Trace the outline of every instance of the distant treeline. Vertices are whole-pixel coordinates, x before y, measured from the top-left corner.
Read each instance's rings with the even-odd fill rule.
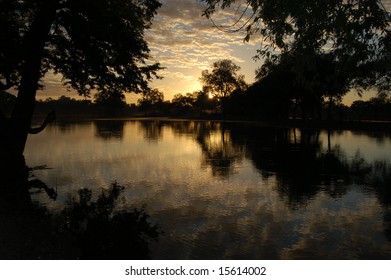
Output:
[[[218,101],[213,98],[209,98],[206,94],[201,91],[184,95],[179,94],[174,96],[171,102],[166,101],[154,104],[153,111],[149,110],[142,110],[142,108],[138,107],[139,112],[156,115],[204,117],[216,117],[228,119],[261,120],[278,120],[297,119],[320,120],[384,120],[391,121],[391,99],[383,95],[376,96],[366,101],[358,100],[347,106],[340,102],[333,103],[331,107],[328,102],[322,102],[318,107],[303,108],[302,104],[289,103],[285,105],[283,100],[258,93],[252,92],[251,86],[247,91],[234,93]]]
[[[35,108],[35,116],[42,116],[53,110],[54,110],[58,116],[65,117],[102,117],[125,116],[133,114],[136,111],[135,106],[128,105],[122,100],[109,100],[105,101],[95,100],[94,102],[88,99],[80,100],[66,96],[62,96],[57,99],[48,98],[45,100],[37,100]],[[11,114],[16,100],[15,96],[4,91],[0,91],[0,109],[7,115]]]
[[[156,89],[152,95],[143,95],[137,104],[128,104],[123,100],[102,102],[92,101],[88,99],[83,100],[62,96],[57,99],[38,100],[36,104],[35,115],[40,116],[45,115],[52,110],[55,110],[57,115],[63,117],[124,117],[147,116],[188,117],[197,118],[215,118],[261,120],[305,119],[324,120],[330,118],[334,120],[384,120],[391,121],[391,99],[384,95],[380,95],[372,98],[367,101],[358,100],[347,106],[339,102],[334,104],[330,109],[328,103],[324,103],[320,106],[309,111],[297,104],[284,104],[283,100],[279,100],[277,95],[271,97],[265,94],[256,93],[252,87],[244,92],[234,92],[229,96],[222,98],[218,101],[202,91],[184,94],[176,94],[171,101],[164,101],[164,95]],[[0,109],[7,115],[11,114],[16,97],[4,91],[0,91]]]

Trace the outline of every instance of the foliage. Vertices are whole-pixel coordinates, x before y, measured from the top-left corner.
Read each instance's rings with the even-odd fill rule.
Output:
[[[351,88],[351,80],[350,73],[340,68],[338,63],[334,62],[332,56],[328,54],[294,53],[282,53],[278,59],[267,59],[264,65],[256,71],[256,76],[258,87],[268,90],[274,95],[280,95],[275,98],[284,98],[289,102],[301,108],[304,118],[310,112],[319,111],[323,102],[328,101],[329,107],[336,102],[340,102],[342,98]]]
[[[184,95],[179,93],[175,94],[171,102],[172,108],[172,113],[175,115],[199,117],[203,114],[212,112],[216,108],[217,104],[216,100],[210,97],[209,93],[202,90],[200,91],[195,91],[191,93],[187,93]]]
[[[294,97],[298,91],[294,84],[293,77],[287,69],[282,67],[272,71],[260,80],[251,85],[245,93],[243,97],[247,109],[244,114],[264,119],[286,119],[289,117],[289,113],[292,103],[296,101]]]
[[[195,103],[197,99],[196,93],[188,93],[185,95],[179,94],[175,94],[172,100],[172,103],[178,108],[184,109],[188,109],[192,108]]]
[[[73,115],[71,116],[86,115],[94,115],[94,107],[97,107],[89,100],[76,100],[75,98],[71,98],[63,95],[56,99],[48,98],[44,100],[37,100],[35,108],[35,115],[40,116],[44,115],[46,111],[47,112],[54,109],[58,117]]]
[[[89,96],[91,91],[126,92],[138,93],[148,90],[148,82],[157,77],[157,71],[161,69],[160,64],[150,62],[150,51],[144,36],[144,31],[149,28],[156,11],[162,5],[156,0],[140,0],[136,1],[118,0],[107,1],[103,0],[92,1],[84,0],[2,0],[0,4],[0,81],[0,89],[18,88],[17,100],[10,116],[0,123],[0,154],[2,159],[13,160],[23,155],[36,104],[36,92],[44,75],[50,71],[62,75],[64,84],[77,90],[80,95]]]
[[[200,79],[204,86],[204,88],[211,92],[213,96],[219,99],[227,97],[235,90],[242,90],[246,88],[246,84],[244,80],[244,76],[239,74],[240,67],[238,66],[230,60],[226,59],[222,59],[213,63],[211,73],[207,70],[202,71],[202,75]]]
[[[122,92],[114,90],[104,90],[99,92],[94,95],[95,103],[98,104],[109,104],[115,106],[121,107],[125,102],[125,96]]]
[[[102,107],[106,112],[104,113],[108,116],[115,116],[117,113],[117,111],[122,109],[126,107],[127,105],[125,101],[125,95],[120,91],[114,89],[110,90],[105,89],[95,94],[94,99],[95,97],[95,103],[98,107]]]
[[[371,61],[365,64],[359,65],[359,78],[354,81],[356,87],[365,89],[373,87],[377,89],[380,95],[389,93],[391,90],[391,72],[390,68],[391,54],[391,34],[390,31],[387,35],[380,39],[383,44],[383,46],[379,53],[377,57]]]
[[[152,77],[156,77],[156,71],[160,69],[159,64],[152,64],[148,62],[149,56],[149,50],[144,37],[144,30],[150,27],[152,18],[161,4],[157,0],[145,1],[130,1],[122,0],[108,1],[100,0],[91,2],[86,0],[41,0],[27,1],[5,0],[0,2],[0,69],[0,84],[3,89],[19,86],[23,77],[26,73],[25,64],[26,58],[32,54],[32,47],[39,48],[38,43],[42,38],[44,50],[39,58],[41,78],[50,70],[63,75],[65,84],[77,90],[79,94],[88,95],[92,89],[141,92],[148,87],[147,83]],[[44,33],[44,25],[49,25],[49,34]]]
[[[142,110],[155,110],[163,103],[164,99],[164,94],[160,91],[157,89],[152,89],[147,91],[142,94],[142,98],[138,101],[138,104]]]
[[[391,120],[391,100],[383,95],[371,98],[367,101],[358,100],[353,102],[349,109],[351,119],[360,120]]]
[[[145,207],[128,211],[116,209],[123,187],[114,182],[108,190],[103,190],[95,202],[92,199],[92,192],[88,189],[81,189],[78,193],[78,200],[72,197],[69,201],[69,207],[65,208],[58,219],[65,219],[63,231],[73,234],[77,239],[82,252],[82,258],[87,259],[143,259],[148,258],[149,252],[148,245],[150,241],[157,240],[161,231],[157,225],[152,225],[150,219],[149,215],[145,213]]]
[[[258,51],[258,57],[274,59],[281,54],[288,53],[304,53],[327,54],[331,57],[333,62],[338,64],[338,69],[342,69],[346,74],[349,70],[351,74],[348,81],[356,86],[367,87],[382,84],[380,80],[386,73],[390,74],[390,64],[386,62],[390,56],[390,14],[384,8],[381,1],[375,0],[360,1],[356,0],[319,0],[315,1],[301,0],[286,1],[282,0],[246,0],[244,4],[240,5],[237,9],[243,13],[237,13],[236,30],[246,30],[245,42],[257,34],[262,37],[263,45]],[[206,3],[205,16],[211,19],[216,10],[230,8],[238,1],[230,0],[200,0]],[[217,26],[222,30],[225,26]],[[224,30],[231,31],[228,27]]]

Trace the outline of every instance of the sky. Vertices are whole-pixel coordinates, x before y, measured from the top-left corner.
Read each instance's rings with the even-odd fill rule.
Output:
[[[162,72],[164,79],[160,81],[156,81],[153,85],[160,89],[168,99],[175,93],[186,93],[201,89],[201,85],[199,79],[203,70],[210,69],[212,63],[218,60],[225,59],[230,59],[236,64],[241,67],[240,73],[244,75],[248,83],[253,83],[255,75],[255,69],[262,65],[262,61],[254,61],[254,57],[259,46],[258,42],[252,41],[248,43],[244,43],[243,38],[246,36],[242,33],[229,33],[221,31],[214,27],[211,21],[201,15],[205,7],[198,0],[165,0],[151,29],[147,34],[147,40],[151,49],[152,56],[156,57],[166,69]],[[221,17],[236,18],[234,9],[221,13],[213,18],[218,23]]]
[[[248,83],[254,82],[255,70],[261,66],[263,61],[253,59],[261,43],[256,37],[248,42],[242,41],[245,35],[239,32],[231,33],[220,31],[206,18],[202,16],[204,4],[196,0],[161,0],[163,5],[158,11],[151,28],[145,32],[153,60],[159,62],[165,69],[159,73],[164,79],[152,82],[151,87],[156,88],[163,92],[166,100],[171,100],[174,94],[181,93],[183,94],[201,89],[200,79],[202,70],[210,69],[213,62],[222,59],[229,59],[242,68],[240,72]],[[37,93],[37,99],[45,99],[49,97],[56,98],[62,95],[67,95],[71,97],[76,97],[75,93],[69,92],[61,85],[59,77],[49,73],[45,78],[45,89]],[[222,11],[212,17],[216,24],[227,24],[227,18],[232,20],[238,17],[236,9]],[[344,102],[349,105],[354,100],[360,99],[353,92],[346,96]],[[127,103],[136,103],[140,95],[126,94]],[[387,9],[391,6],[391,0],[382,0]],[[374,94],[365,94],[363,99],[367,99]]]
[[[253,83],[255,75],[255,70],[262,65],[262,61],[253,61],[259,44],[253,40],[248,43],[243,43],[244,33],[228,33],[217,30],[209,19],[202,16],[204,4],[196,0],[161,0],[162,6],[154,19],[151,29],[146,31],[145,37],[151,51],[152,60],[160,63],[165,69],[158,73],[164,79],[152,81],[151,87],[156,88],[163,92],[166,100],[171,100],[173,96],[178,93],[183,94],[201,89],[200,79],[202,70],[210,69],[212,63],[221,59],[230,59],[241,68],[240,73],[244,75],[247,82]],[[37,99],[56,98],[62,95],[76,97],[75,92],[69,92],[61,85],[59,76],[48,73],[45,79],[45,90],[37,92]],[[235,18],[230,13],[235,11],[224,11],[214,18],[218,22],[223,17]],[[136,103],[140,95],[127,94],[127,103]]]

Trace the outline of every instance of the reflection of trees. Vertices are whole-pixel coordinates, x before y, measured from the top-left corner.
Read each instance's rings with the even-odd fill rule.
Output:
[[[380,202],[385,206],[391,206],[391,163],[384,161],[376,161],[371,165],[369,165],[370,171],[369,175],[368,172],[365,177],[365,183],[369,186],[375,191],[378,196]]]
[[[60,132],[65,133],[69,133],[74,130],[75,130],[75,126],[77,126],[73,123],[69,122],[57,122],[57,125],[56,125],[59,129]]]
[[[214,176],[226,177],[235,172],[235,163],[239,162],[244,155],[244,150],[242,146],[232,144],[231,135],[229,131],[224,129],[224,126],[218,122],[196,122],[192,121],[190,122],[173,122],[172,126],[174,133],[192,135],[196,138],[197,143],[201,146],[202,152],[202,158],[201,163],[203,167],[210,167]]]
[[[231,135],[233,142],[237,145],[243,145],[246,149],[246,155],[265,178],[275,176],[276,180],[277,190],[281,197],[287,198],[288,203],[291,207],[295,208],[301,205],[306,205],[309,200],[316,196],[319,191],[323,191],[333,197],[337,197],[346,193],[347,189],[346,185],[349,181],[349,167],[341,151],[336,147],[328,151],[323,151],[319,136],[321,131],[310,129],[300,129],[288,128],[284,129],[274,128],[266,128],[241,125],[231,125]]]
[[[99,121],[94,121],[94,123],[96,131],[95,135],[105,140],[116,139],[122,139],[124,134],[124,126],[125,122],[120,120],[112,120],[114,121],[108,120],[101,120],[103,121],[97,120]]]
[[[49,259],[54,258],[54,251],[57,251],[57,258],[61,259],[68,258],[70,243],[68,243],[69,239],[60,240],[53,228],[49,225],[45,209],[36,206],[32,201],[29,192],[31,187],[34,192],[38,189],[49,190],[49,194],[55,193],[38,179],[31,176],[31,170],[25,165],[24,158],[21,158],[17,165],[12,166],[9,170],[0,169],[1,186],[0,191],[0,223],[1,227],[0,236],[0,242],[2,245],[0,252],[0,259]]]
[[[142,129],[144,133],[144,138],[150,141],[158,141],[162,136],[162,130],[164,123],[158,120],[146,120],[144,121],[140,121],[140,126]]]
[[[242,159],[244,155],[244,150],[242,146],[233,144],[231,138],[230,132],[224,128],[223,124],[219,122],[209,121],[161,121],[149,120],[147,121],[141,121],[140,124],[144,131],[144,137],[149,140],[158,141],[162,136],[162,130],[163,126],[168,126],[172,129],[173,133],[180,136],[187,135],[196,139],[197,143],[201,146],[202,152],[202,158],[201,163],[203,167],[210,167],[214,176],[218,176],[225,177],[235,172],[234,168],[236,163]]]
[[[92,202],[92,194],[90,190],[84,189],[79,192],[78,199],[74,198],[70,199],[68,207],[58,214],[50,214],[46,208],[32,202],[29,193],[30,189],[42,189],[55,200],[57,194],[37,178],[33,177],[25,165],[18,174],[7,175],[1,172],[2,184],[0,191],[0,241],[2,245],[0,252],[0,259],[78,259],[82,258],[95,259],[144,259],[149,257],[149,243],[153,240],[157,240],[160,231],[156,225],[151,225],[150,220],[144,209],[122,210],[118,208],[122,188],[114,183],[109,190],[102,191],[96,200]]]
[[[156,135],[151,139],[158,139],[161,135],[163,126],[170,126],[174,133],[180,136],[185,135],[196,139],[202,150],[202,165],[211,167],[213,175],[220,176],[227,176],[235,172],[235,164],[245,157],[251,160],[261,174],[263,178],[275,177],[277,190],[282,198],[286,199],[290,207],[296,208],[306,204],[320,192],[327,194],[331,197],[336,198],[343,196],[355,184],[369,186],[378,196],[380,202],[384,205],[391,205],[391,195],[387,183],[391,186],[391,164],[378,162],[368,163],[359,153],[350,160],[339,146],[331,145],[330,136],[343,133],[339,130],[327,132],[328,142],[324,150],[320,137],[320,129],[277,128],[248,125],[241,123],[225,123],[209,121],[174,121],[164,122],[150,121],[142,123],[147,135]],[[383,138],[382,134],[369,132],[364,135]]]
[[[296,208],[306,204],[320,192],[325,193],[334,198],[344,196],[353,185],[365,186],[366,190],[375,193],[385,212],[383,219],[383,224],[386,236],[391,240],[391,163],[384,161],[375,161],[369,164],[358,152],[351,160],[346,157],[340,147],[329,145],[328,151],[323,151],[319,138],[319,131],[310,130],[259,128],[255,130],[251,127],[239,126],[231,126],[231,139],[237,145],[242,145],[246,147],[246,154],[253,162],[255,167],[266,177],[275,175],[277,183],[277,190],[282,198],[286,198],[290,207]]]
[[[160,127],[159,138],[167,126],[178,137],[192,138],[202,150],[202,163],[216,175],[221,176],[231,175],[235,170],[237,162],[245,157],[258,169],[264,179],[269,179],[281,199],[294,209],[305,206],[317,210],[319,201],[339,206],[340,198],[347,194],[346,199],[354,198],[356,193],[365,192],[364,198],[369,196],[371,203],[375,197],[384,212],[382,220],[374,226],[383,230],[385,234],[391,241],[391,217],[390,210],[391,196],[389,187],[391,182],[391,163],[386,161],[368,162],[358,153],[352,158],[348,158],[340,147],[330,144],[330,149],[322,143],[318,130],[278,128],[267,128],[259,126],[229,123],[188,121],[186,122],[158,122]],[[116,211],[115,206],[108,221],[97,217],[97,212],[108,213],[99,209],[98,201],[90,199],[90,192],[82,190],[78,197],[70,201],[70,206],[75,210],[67,210],[62,213],[61,219],[67,219],[69,227],[62,227],[58,234],[71,248],[75,248],[76,252],[62,251],[70,255],[65,258],[97,258],[103,255],[112,255],[117,245],[112,245],[106,236],[114,236],[124,244],[130,240],[128,231],[112,230],[122,218],[111,220],[115,215],[124,213],[127,221],[143,215],[141,209],[129,214]],[[223,221],[217,216],[213,229],[210,225],[192,237],[195,258],[208,258],[202,245],[211,240],[221,238],[209,251],[218,256],[219,244],[225,244],[226,240],[253,238],[260,244],[264,241],[262,248],[268,247],[267,257],[280,258],[280,243],[262,239],[266,235],[259,235],[259,227],[234,228],[237,224],[234,219]],[[339,234],[349,234],[350,224],[343,220],[351,213],[355,214],[356,209],[342,213],[332,208],[330,215],[341,214],[342,219],[339,224],[333,226],[333,220],[326,217],[312,224],[307,224],[313,228],[303,240],[309,240],[308,244],[303,245],[302,256],[309,257],[310,249],[320,245],[319,256],[328,256],[320,253],[327,252],[328,236],[333,235],[333,230]],[[261,221],[266,229],[273,222],[272,229],[281,234],[277,237],[285,238],[292,244],[296,241],[288,240],[291,236],[289,232],[284,232],[278,219],[273,219],[273,213],[260,208],[259,213],[253,216],[255,221]],[[250,246],[240,255],[235,246],[243,244],[239,242],[226,249],[228,258],[249,256],[254,249]],[[49,248],[48,242],[57,242],[57,237],[42,231],[46,231],[43,226],[38,232],[47,238],[46,242],[36,243]],[[361,238],[364,230],[357,233],[352,229],[352,234],[344,240],[349,243],[353,236]],[[356,227],[361,226],[360,213],[353,219]],[[292,249],[292,257],[300,256],[301,247],[298,246],[296,251]],[[317,240],[312,233],[327,237]],[[379,208],[369,205],[368,212]],[[111,191],[106,191],[104,196],[109,199]],[[28,231],[34,231],[35,227],[31,224]],[[36,249],[44,259],[46,254]],[[143,249],[145,245],[132,245]],[[260,198],[264,189],[259,188]],[[82,247],[75,246],[75,239]],[[194,205],[206,205],[195,201]],[[255,242],[242,242],[246,244],[255,244]],[[236,234],[248,230],[246,234]],[[28,256],[34,259],[37,254]],[[322,134],[324,141],[326,141],[326,135]],[[80,210],[83,204],[86,210]],[[365,219],[371,219],[370,213]],[[39,220],[33,218],[29,217],[31,221]],[[336,253],[332,256],[343,256]],[[304,223],[308,222],[306,215]],[[338,226],[344,226],[340,231]],[[117,237],[114,232],[120,232]],[[218,232],[228,232],[223,235]],[[34,240],[38,239],[34,233]],[[20,241],[22,235],[18,234]],[[269,219],[263,220],[269,215]],[[210,215],[204,219],[210,219]]]
[[[31,170],[30,175],[28,181],[28,189],[30,189],[30,194],[32,194],[35,192],[45,192],[50,199],[56,200],[57,196],[57,190],[54,189],[49,187],[43,182],[39,179],[35,177],[32,171],[37,170],[49,169],[45,166],[38,166],[30,169]]]
[[[41,166],[37,166],[32,168],[28,168],[25,163],[23,156],[19,162],[15,162],[18,164],[13,165],[8,168],[4,168],[0,169],[0,177],[2,180],[2,185],[0,189],[0,196],[7,201],[15,202],[19,203],[20,201],[22,207],[26,206],[28,208],[31,204],[30,193],[39,192],[44,192],[52,199],[56,200],[57,196],[57,191],[49,187],[43,182],[38,178],[34,176],[33,171],[37,170],[48,169],[45,165]]]
[[[252,161],[257,169],[261,172],[264,177],[275,175],[277,180],[277,187],[280,195],[289,199],[290,203],[304,203],[318,192],[319,188],[314,182],[321,173],[317,171],[320,167],[317,161],[317,155],[320,145],[318,139],[319,131],[308,131],[292,129],[256,128],[248,126],[239,125],[232,127],[232,138],[234,142],[245,146],[247,151],[247,155]]]
[[[359,160],[362,166],[365,166],[367,172],[363,172],[359,173],[361,182],[366,187],[368,191],[373,191],[376,195],[380,204],[381,204],[384,210],[383,219],[384,232],[388,240],[391,242],[391,162],[384,161],[376,161],[370,165],[362,158]]]
[[[368,132],[358,131],[352,131],[352,134],[360,136],[360,135],[364,135],[371,138],[375,139],[378,144],[382,144],[391,137],[391,133],[388,131],[372,131]]]
[[[130,211],[119,211],[116,209],[117,203],[121,193],[122,187],[114,183],[109,190],[103,190],[96,201],[92,201],[92,192],[88,189],[81,189],[78,193],[78,199],[72,198],[69,201],[69,207],[64,209],[59,217],[64,230],[68,233],[77,238],[77,244],[81,251],[81,258],[86,259],[145,259],[149,257],[149,241],[157,240],[159,233],[158,226],[150,224],[149,217],[143,208]]]
[[[243,156],[243,149],[239,146],[233,145],[229,132],[224,130],[217,130],[212,132],[198,136],[197,139],[202,149],[202,165],[206,166],[210,166],[212,170],[212,174],[215,176],[225,177],[235,172],[234,167],[235,163],[241,160]]]
[[[172,128],[174,133],[178,136],[187,135],[193,137],[197,137],[200,133],[202,134],[206,133],[206,131],[213,129],[215,126],[215,122],[205,121],[172,121],[174,122],[170,122],[171,128]]]
[[[54,126],[49,126],[44,129],[47,130],[57,130],[58,128],[58,131],[64,134],[68,134],[75,131],[81,127],[79,126],[90,126],[90,122],[77,121],[73,121],[61,120],[60,121],[56,121],[56,125]],[[40,122],[39,120],[38,124]]]

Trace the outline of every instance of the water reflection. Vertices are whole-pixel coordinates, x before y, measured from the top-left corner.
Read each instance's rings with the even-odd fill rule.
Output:
[[[120,140],[123,138],[124,134],[124,128],[125,122],[120,120],[95,120],[94,123],[96,131],[96,136],[101,138],[105,140],[115,139],[119,139]]]
[[[0,223],[1,227],[0,236],[0,242],[1,246],[0,255],[0,259],[47,259],[54,258],[54,251],[57,258],[65,258],[70,250],[63,250],[69,246],[66,241],[56,243],[57,239],[56,234],[49,225],[44,217],[46,216],[45,209],[34,204],[31,199],[29,192],[30,187],[48,188],[43,182],[35,178],[30,181],[30,171],[26,166],[23,158],[19,161],[15,161],[15,165],[12,168],[13,172],[7,172],[4,170],[0,170],[1,185],[0,192]]]
[[[102,190],[96,201],[92,201],[92,191],[89,189],[83,189],[79,190],[77,199],[72,197],[68,200],[68,205],[56,218],[62,227],[62,231],[70,235],[76,239],[75,243],[81,252],[80,258],[85,259],[148,259],[150,254],[149,245],[150,241],[157,241],[158,237],[161,232],[157,225],[152,225],[150,217],[145,211],[145,207],[138,209],[117,210],[119,207],[118,202],[123,188],[114,182],[108,190]]]
[[[150,141],[159,141],[162,136],[162,130],[163,124],[161,121],[157,120],[148,120],[140,122],[140,126],[143,131],[144,135],[144,138]]]
[[[196,139],[201,148],[202,152],[202,156],[201,163],[202,166],[210,166],[212,171],[213,176],[226,177],[234,173],[236,168],[238,163],[239,165],[244,154],[242,146],[236,146],[232,143],[230,131],[215,129],[206,131],[205,129],[200,129]]]
[[[77,197],[70,196],[64,209],[59,212],[50,212],[47,208],[32,201],[30,197],[36,195],[37,189],[45,191],[50,199],[56,200],[57,192],[35,177],[31,172],[44,169],[44,167],[31,168],[28,173],[26,166],[20,165],[21,169],[25,170],[24,175],[20,174],[16,177],[1,173],[3,179],[0,198],[0,223],[1,227],[0,238],[1,249],[0,254],[0,259],[148,259],[150,255],[149,243],[157,240],[161,232],[157,224],[152,224],[150,216],[145,212],[145,205],[141,208],[123,209],[119,202],[125,198],[121,195],[124,188],[115,183],[111,185],[109,189],[102,190],[95,200],[90,189],[83,189],[79,190]]]
[[[390,140],[391,133],[386,131],[379,131],[373,132],[369,131],[367,132],[359,131],[355,131],[351,132],[355,135],[360,136],[366,136],[375,139],[378,144],[384,144],[388,142],[389,144]]]
[[[246,155],[253,163],[256,168],[261,172],[264,177],[272,176],[276,178],[276,188],[281,198],[286,198],[288,204],[293,208],[304,206],[317,195],[320,190],[324,190],[330,193],[334,198],[346,193],[346,185],[349,180],[348,174],[349,170],[346,162],[338,147],[326,151],[322,150],[322,146],[320,138],[320,131],[316,130],[282,129],[262,129],[256,132],[249,127],[235,126],[231,131],[233,141],[246,147]]]
[[[171,121],[154,119],[143,121],[128,121],[120,123],[121,142],[115,137],[102,137],[96,133],[100,124],[94,123],[94,129],[80,127],[57,141],[51,152],[52,157],[45,157],[31,149],[26,156],[32,164],[47,164],[54,169],[37,170],[37,176],[50,185],[58,182],[59,195],[57,200],[64,201],[65,193],[75,194],[75,186],[92,185],[103,188],[114,178],[125,185],[124,196],[127,201],[123,208],[148,203],[148,211],[167,233],[151,246],[152,259],[211,259],[215,258],[254,259],[262,258],[273,259],[342,259],[391,258],[391,216],[390,212],[391,194],[390,188],[391,178],[390,150],[391,142],[387,136],[374,133],[359,133],[348,131],[326,131],[310,129],[264,127],[258,124],[200,121]],[[85,142],[94,145],[67,146],[70,137],[75,137],[81,134]],[[72,182],[54,181],[54,175],[72,178]],[[115,131],[106,121],[104,131]],[[76,156],[63,162],[69,152]],[[52,136],[49,130],[47,136],[49,140]]]
[[[82,126],[90,126],[90,123],[86,121],[87,122],[78,122],[76,123],[72,121],[58,121],[55,126],[49,126],[45,129],[50,130],[54,130],[58,131],[62,134],[67,134],[72,133],[79,129]]]

